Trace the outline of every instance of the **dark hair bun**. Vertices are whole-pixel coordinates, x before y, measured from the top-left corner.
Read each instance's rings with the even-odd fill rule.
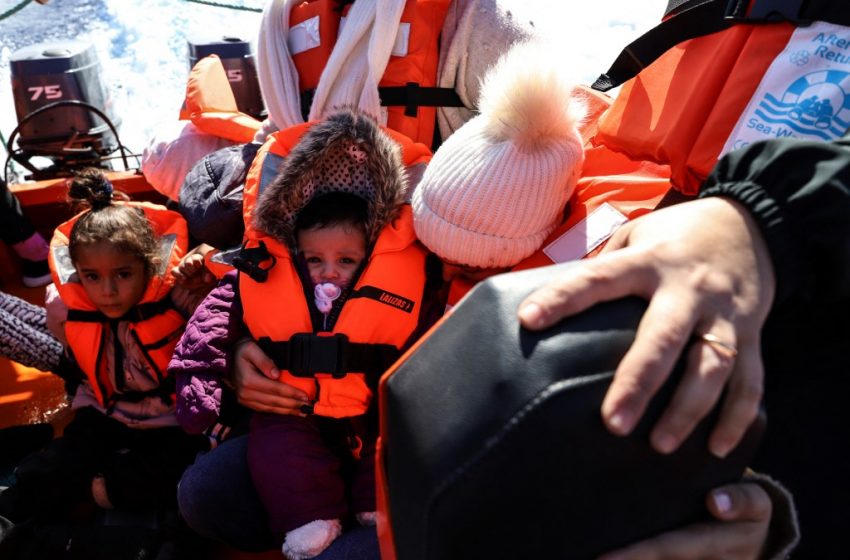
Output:
[[[76,173],[71,181],[69,188],[68,195],[72,202],[90,207],[93,211],[110,205],[112,201],[114,189],[112,184],[106,177],[102,170],[95,168],[86,168]]]

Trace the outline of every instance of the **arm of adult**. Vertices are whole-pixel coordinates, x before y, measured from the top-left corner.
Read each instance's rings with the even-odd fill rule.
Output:
[[[646,404],[667,376],[691,335],[709,333],[738,348],[737,358],[712,344],[696,344],[689,353],[687,370],[667,410],[652,430],[652,444],[662,453],[674,450],[727,390],[720,417],[709,441],[710,451],[722,457],[737,444],[756,412],[762,389],[763,370],[760,355],[760,330],[772,305],[779,305],[792,297],[812,300],[840,297],[850,290],[850,187],[850,149],[845,141],[828,143],[785,139],[754,144],[720,159],[698,200],[659,210],[626,225],[613,235],[601,256],[583,262],[527,298],[520,307],[520,319],[525,327],[538,330],[600,302],[637,294],[651,301],[631,348],[619,366],[602,407],[603,418],[612,433],[628,434],[645,410]]]

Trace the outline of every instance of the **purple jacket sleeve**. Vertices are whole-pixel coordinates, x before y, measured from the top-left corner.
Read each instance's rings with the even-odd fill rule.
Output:
[[[168,372],[174,377],[176,384],[176,414],[178,422],[188,433],[200,433],[213,426],[219,417],[222,398],[222,378],[231,370],[232,350],[235,343],[243,334],[245,330],[241,320],[241,309],[238,298],[236,277],[235,273],[226,275],[215,289],[210,292],[193,313],[169,363]]]

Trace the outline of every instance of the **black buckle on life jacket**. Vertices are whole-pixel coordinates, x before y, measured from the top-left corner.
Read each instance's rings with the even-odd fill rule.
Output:
[[[268,280],[268,272],[276,263],[276,258],[270,254],[264,242],[260,241],[258,247],[246,248],[244,244],[238,255],[234,257],[232,261],[233,267],[249,276],[249,277],[260,284]],[[271,259],[271,265],[264,269],[259,265]]]
[[[321,336],[311,333],[297,333],[289,341],[289,367],[287,367],[291,374],[297,377],[312,377],[317,373],[324,373],[331,374],[334,379],[340,379],[346,376],[349,370],[347,362],[347,350],[349,343],[349,339],[345,334],[339,333],[328,336]]]
[[[780,21],[787,21],[802,25],[810,24],[812,20],[800,17],[804,0],[729,0],[726,11],[726,18],[739,21],[763,22]]]

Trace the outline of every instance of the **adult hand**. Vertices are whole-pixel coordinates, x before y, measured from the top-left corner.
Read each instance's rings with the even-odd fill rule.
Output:
[[[235,351],[233,384],[239,403],[255,411],[304,416],[310,402],[306,394],[302,391],[278,380],[280,374],[274,363],[253,340],[248,339],[239,343]]]
[[[735,447],[756,415],[763,390],[763,367],[760,354],[760,331],[774,298],[775,278],[767,249],[752,217],[737,203],[723,198],[708,198],[676,204],[641,217],[618,229],[599,256],[579,262],[554,281],[532,293],[520,306],[519,315],[522,325],[533,330],[542,329],[601,302],[637,294],[650,302],[638,328],[635,341],[620,363],[602,406],[602,416],[610,432],[626,436],[635,426],[653,395],[667,378],[691,335],[709,334],[736,350],[738,355],[721,345],[700,340],[688,352],[686,370],[669,405],[651,432],[652,447],[663,453],[673,452],[718,401],[725,387],[727,391],[718,422],[709,439],[709,450],[721,458]]]
[[[718,521],[695,524],[659,535],[623,549],[607,553],[598,559],[600,560],[747,560],[759,558],[766,542],[772,511],[772,503],[766,491],[755,483],[740,483],[715,489],[706,497],[706,504],[710,512]]]

